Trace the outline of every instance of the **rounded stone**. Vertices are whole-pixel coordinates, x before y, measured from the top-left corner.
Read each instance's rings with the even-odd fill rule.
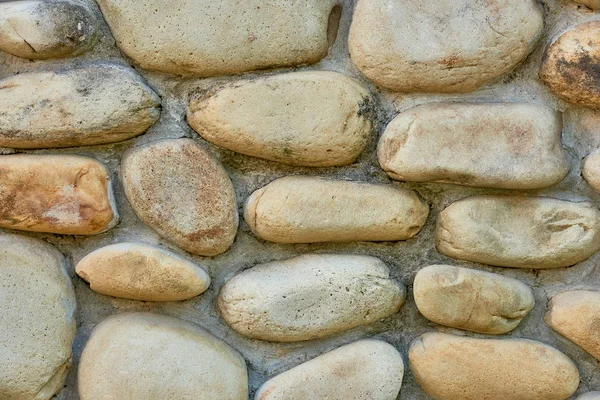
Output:
[[[584,163],[582,169],[582,176],[591,187],[596,191],[600,191],[600,151],[596,150],[585,158]]]
[[[584,5],[589,8],[593,10],[595,10],[600,9],[600,0],[573,0],[577,3]]]
[[[600,400],[600,392],[598,391],[594,391],[596,392],[588,392],[577,397],[576,400]]]

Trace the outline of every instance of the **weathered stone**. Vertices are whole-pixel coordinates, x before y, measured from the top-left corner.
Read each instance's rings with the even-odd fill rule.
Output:
[[[340,9],[337,0],[310,0],[299,2],[291,2],[287,0],[249,0],[241,3],[237,0],[175,0],[167,3],[162,0],[152,0],[143,2],[127,0],[97,0],[120,48],[140,66],[145,69],[184,75],[190,74],[204,76],[235,74],[253,70],[315,63],[327,54],[329,45],[335,38]]]
[[[101,233],[110,229],[118,222],[118,214],[114,201],[110,173],[104,165],[94,159],[71,155],[18,155],[0,155],[0,227],[20,230],[75,235],[91,235]]]
[[[421,269],[417,274],[414,281],[414,295],[416,304],[420,312],[428,319],[439,324],[480,333],[493,334],[503,334],[515,329],[520,322],[533,308],[535,303],[532,291],[528,286],[517,280],[491,273],[448,265],[433,265]]]
[[[498,266],[506,267],[539,269],[564,267],[573,265],[588,258],[600,249],[600,212],[590,203],[585,202],[579,203],[539,197],[474,196],[454,203],[441,212],[438,218],[435,234],[436,247],[440,253],[455,258]]]
[[[487,0],[452,0],[432,2],[424,2],[420,0],[359,0],[356,6],[349,36],[349,48],[352,59],[361,72],[380,86],[396,91],[409,92],[469,92],[511,70],[532,51],[541,35],[543,26],[543,13],[535,0],[512,0],[500,2]]]
[[[171,139],[153,142],[144,146],[127,150],[123,156],[121,166],[122,180],[126,195],[138,217],[165,238],[183,249],[192,253],[208,256],[212,256],[225,252],[233,242],[237,231],[238,219],[236,196],[232,182],[223,167],[206,150],[191,139]]]
[[[566,400],[577,390],[579,383],[579,374],[577,368],[569,358],[559,351],[543,343],[525,339],[480,339],[437,333],[426,333],[412,342],[408,355],[410,368],[417,382],[428,395],[438,400]]]
[[[397,399],[402,383],[404,368],[402,357],[393,346],[385,342],[377,340],[362,340],[341,347],[317,357],[285,372],[267,381],[256,393],[255,400],[294,400],[298,399],[361,400],[393,400]]]
[[[594,10],[600,9],[600,0],[573,0],[577,3],[582,4],[591,9]]]
[[[569,164],[561,145],[562,120],[560,114],[544,106],[533,104],[505,103],[453,103],[434,103],[414,108],[402,113],[389,124],[379,143],[378,154],[380,165],[392,178],[398,180],[424,182],[429,181],[451,183],[472,186],[512,189],[534,189],[548,187],[561,181],[569,171]]]
[[[66,271],[64,259],[60,253],[46,242],[22,236],[0,234],[0,311],[1,315],[0,334],[0,398],[4,400],[47,400],[53,397],[62,387],[71,363],[71,348],[76,328],[74,317],[76,305],[75,296],[71,282]]]
[[[337,72],[323,71],[309,71],[292,73],[235,82],[194,96],[190,103],[189,124],[205,139],[219,146],[244,154],[288,164],[318,167],[347,165],[355,161],[366,145],[372,125],[365,115],[371,104],[369,92],[355,81]]]
[[[600,400],[600,392],[596,391],[597,392],[589,392],[579,396],[576,400]]]
[[[589,185],[596,191],[600,191],[600,150],[596,150],[596,151],[587,156],[585,159],[582,170],[582,175]]]
[[[149,314],[134,313],[110,317],[96,327],[86,345],[81,358],[78,374],[79,393],[82,400],[126,399],[200,399],[247,400],[247,372],[245,362],[239,353],[195,324],[171,317]]]
[[[76,266],[76,272],[83,279],[90,283],[91,290],[111,296],[137,300],[152,301],[174,301],[185,300],[196,296],[204,292],[210,284],[210,277],[202,268],[170,252],[149,245],[134,243],[120,243],[101,248],[84,257]]]
[[[83,67],[55,72],[44,72],[19,74],[0,81],[0,146],[18,148],[31,148],[64,147],[110,143],[124,140],[143,134],[160,116],[160,99],[132,70],[112,64],[100,64],[93,66]]]
[[[247,200],[244,212],[245,219],[251,229],[259,238],[269,241],[283,243],[297,243],[355,241],[395,241],[409,239],[418,233],[426,221],[429,211],[428,206],[413,192],[395,186],[343,181],[335,181],[312,177],[295,176],[281,178],[254,192]]]
[[[347,255],[324,255],[310,254],[283,261],[277,261],[253,267],[234,277],[224,285],[219,295],[218,304],[222,317],[235,330],[241,334],[256,339],[280,342],[303,341],[322,337],[356,327],[367,325],[397,312],[405,301],[405,288],[389,278],[389,269],[381,260],[369,256]]]

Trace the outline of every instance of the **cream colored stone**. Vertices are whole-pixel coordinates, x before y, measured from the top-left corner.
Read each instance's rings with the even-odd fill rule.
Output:
[[[417,382],[428,395],[439,400],[566,400],[577,390],[579,383],[579,373],[573,362],[561,352],[543,343],[525,339],[480,339],[437,333],[426,333],[412,342],[408,355],[410,368]]]
[[[32,155],[0,155],[0,227],[28,231],[76,235],[91,235],[104,232],[112,228],[118,221],[118,213],[114,201],[110,173],[104,165],[94,159],[71,155]]]
[[[84,257],[76,266],[76,271],[79,276],[90,284],[92,290],[106,295],[130,299],[148,301],[174,301],[185,300],[196,296],[204,292],[210,284],[210,277],[202,268],[170,252],[148,245],[136,243],[120,243],[100,248]]]
[[[224,252],[231,246],[237,231],[238,217],[236,196],[232,182],[220,163],[211,156],[206,150],[191,139],[167,139],[130,149],[124,153],[121,164],[121,171],[123,184],[127,198],[140,219],[167,240],[192,253],[208,256],[213,256]]]
[[[485,0],[453,0],[424,2],[420,0],[359,0],[356,6],[349,36],[349,47],[351,58],[359,70],[378,85],[391,90],[406,92],[469,92],[511,70],[533,50],[542,33],[543,25],[543,12],[535,0],[507,0],[502,2]]]
[[[304,176],[293,176],[278,179],[253,193],[246,202],[244,213],[245,220],[255,235],[264,240],[281,243],[339,242],[350,241],[395,241],[409,239],[418,233],[426,221],[429,208],[414,192],[390,185],[383,185],[343,181],[336,181]]]
[[[0,332],[0,396],[1,400],[48,400],[62,388],[71,362],[71,347],[75,334],[76,326],[74,318],[76,305],[75,294],[69,277],[66,270],[64,258],[54,247],[43,241],[22,236],[3,234],[0,238]]]
[[[421,314],[430,320],[439,324],[475,332],[490,334],[503,334],[515,329],[520,322],[533,308],[535,303],[532,290],[520,281],[496,274],[470,269],[446,265],[433,265],[421,269],[417,274],[414,281],[414,295],[416,304]]]
[[[308,71],[284,74],[234,82],[193,96],[190,105],[188,119],[189,125],[205,139],[219,146],[244,154],[292,165],[300,165],[317,167],[346,165],[354,162],[365,147],[371,131],[371,123],[366,115],[372,104],[369,92],[355,81],[337,72],[325,71]]]
[[[380,166],[395,180],[426,182],[431,181],[473,186],[510,189],[535,189],[551,186],[561,181],[569,171],[569,163],[561,145],[562,118],[560,114],[542,105],[518,103],[434,103],[416,107],[402,113],[389,124],[379,143],[378,154]]]
[[[83,351],[78,372],[79,394],[82,400],[105,400],[109,399],[130,400],[161,400],[165,399],[190,400],[246,400],[248,381],[245,361],[239,353],[195,324],[171,317],[149,314],[136,313],[118,315],[106,319],[95,328]]]
[[[539,269],[565,267],[573,265],[588,258],[600,249],[600,211],[590,203],[584,202],[579,203],[539,197],[474,196],[454,203],[441,212],[438,218],[435,233],[436,247],[440,253],[455,258],[498,266],[506,267]]]
[[[600,9],[600,0],[573,0],[577,3],[582,4],[591,9],[594,10]]]
[[[218,305],[222,318],[238,333],[256,339],[280,342],[303,341],[322,337],[360,326],[367,325],[397,312],[405,301],[405,288],[389,277],[389,269],[382,261],[374,257],[353,255],[325,255],[309,254],[283,261],[276,261],[256,266],[235,276],[222,287],[218,300]]]
[[[596,150],[585,158],[582,170],[582,175],[589,185],[596,191],[600,191],[600,150]]]
[[[317,357],[285,372],[267,381],[256,393],[255,400],[286,400],[309,399],[347,400],[396,400],[401,387],[404,370],[404,365],[401,354],[391,345],[385,342],[377,340],[362,340],[341,347]]]
[[[600,392],[596,391],[597,392],[589,392],[579,396],[576,400],[600,400]]]

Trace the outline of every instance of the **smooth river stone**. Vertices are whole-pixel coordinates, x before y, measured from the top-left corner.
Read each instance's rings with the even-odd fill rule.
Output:
[[[569,358],[559,351],[543,343],[525,339],[480,339],[437,333],[426,333],[412,342],[408,354],[410,368],[417,382],[428,395],[438,400],[567,400],[577,389],[580,381],[577,368]]]
[[[588,392],[577,397],[576,400],[600,400],[600,392],[598,391],[594,391],[596,392]]]
[[[121,170],[123,184],[127,198],[139,218],[162,237],[189,252],[206,256],[214,256],[226,251],[234,241],[238,225],[238,216],[236,196],[232,182],[220,163],[201,146],[191,139],[166,139],[125,151],[122,159]]]
[[[593,189],[600,192],[600,150],[596,150],[585,158],[584,163],[582,169],[582,176]]]
[[[0,312],[2,314],[0,328],[0,398],[4,400],[48,400],[62,388],[71,362],[71,348],[76,329],[74,317],[76,305],[75,294],[68,274],[63,256],[52,246],[41,240],[15,235],[2,234],[0,239]]]
[[[219,146],[244,154],[292,165],[318,167],[347,165],[355,161],[366,145],[371,131],[371,123],[367,117],[372,103],[369,92],[357,82],[337,72],[323,71],[310,71],[284,74],[234,82],[193,96],[190,102],[188,121],[191,127],[205,139]]]
[[[428,216],[429,208],[414,192],[395,186],[343,181],[337,181],[301,176],[279,178],[253,193],[246,202],[244,213],[245,220],[255,235],[264,240],[281,243],[339,242],[358,241],[396,241],[409,239],[417,234],[423,226]]]
[[[365,326],[397,312],[405,302],[405,288],[390,278],[388,268],[381,260],[370,256],[348,255],[325,255],[309,254],[283,261],[276,261],[256,266],[235,276],[222,287],[218,300],[218,306],[224,321],[240,334],[256,339],[278,342],[289,342],[309,340],[326,336],[360,326]]]
[[[74,235],[91,235],[104,232],[115,226],[119,218],[113,195],[110,173],[104,165],[92,158],[70,155],[18,155],[0,155],[0,227],[19,230]]]
[[[349,49],[352,60],[361,72],[378,85],[395,91],[410,92],[469,92],[511,70],[524,59],[534,48],[542,34],[543,24],[543,11],[535,0],[507,0],[500,2],[485,0],[451,0],[435,1],[409,0],[358,0],[349,34]]]
[[[588,202],[573,202],[540,197],[474,196],[453,203],[439,214],[435,234],[435,240],[438,251],[447,256],[464,260],[505,267],[539,269],[565,267],[573,265],[588,258],[600,249],[600,211]]]
[[[391,345],[385,342],[377,340],[362,340],[341,347],[317,357],[291,369],[267,381],[256,393],[255,400],[287,400],[310,399],[346,400],[396,400],[401,387],[404,370],[404,365],[401,354]]]
[[[196,296],[204,292],[210,284],[210,277],[202,268],[168,251],[149,245],[137,243],[120,243],[101,248],[84,257],[76,266],[76,272],[81,278],[90,283],[91,289],[102,294],[123,298],[147,301],[174,301],[185,300]]]
[[[131,400],[161,400],[165,399],[198,400],[247,400],[248,379],[245,361],[239,353],[195,324],[170,317],[150,314],[134,313],[109,317],[94,329],[81,357],[78,374],[78,387],[81,400],[104,400],[108,399]]]
[[[569,163],[561,145],[562,118],[560,114],[542,105],[517,103],[436,103],[416,107],[402,113],[389,124],[379,143],[378,154],[380,166],[395,180],[425,182],[430,181],[482,187],[510,189],[535,189],[551,186],[561,181],[569,171]]]
[[[573,0],[577,3],[582,4],[591,9],[594,10],[600,9],[600,0]],[[580,400],[584,398],[585,397],[581,397],[577,399]],[[598,397],[600,400],[600,395]]]
[[[53,72],[39,72],[18,74],[0,81],[0,146],[16,148],[32,148],[65,147],[102,144],[121,141],[143,134],[160,116],[160,98],[142,80],[132,69],[112,64],[99,64],[90,66]]]

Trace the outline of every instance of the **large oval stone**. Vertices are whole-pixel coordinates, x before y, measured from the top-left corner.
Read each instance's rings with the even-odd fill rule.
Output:
[[[161,236],[185,250],[199,255],[212,256],[225,252],[232,244],[237,231],[238,219],[236,196],[232,182],[224,169],[206,150],[191,139],[169,139],[154,142],[140,147],[127,150],[123,156],[121,166],[122,180],[126,195],[134,210],[141,220],[160,234]]]
[[[431,181],[473,186],[510,189],[533,189],[551,186],[561,181],[569,171],[569,163],[561,146],[562,119],[560,114],[544,106],[533,104],[505,103],[436,103],[416,107],[402,113],[389,124],[379,143],[378,154],[380,166],[395,180],[423,182]]]
[[[248,380],[245,361],[239,353],[195,324],[171,317],[149,314],[136,313],[118,315],[106,319],[95,328],[83,351],[78,372],[78,388],[82,400],[128,399],[197,399],[246,400]]]
[[[343,181],[335,181],[312,177],[295,176],[281,178],[254,192],[247,200],[244,213],[245,219],[251,229],[259,238],[269,241],[283,243],[337,242],[349,241],[395,241],[409,239],[418,233],[427,219],[429,208],[414,192],[390,185],[383,185]]]
[[[404,365],[401,354],[391,345],[385,342],[377,340],[362,340],[338,348],[297,366],[271,379],[261,386],[255,396],[255,400],[333,399],[372,400],[396,400],[401,387],[404,370]]]
[[[322,337],[356,327],[367,325],[397,312],[405,301],[405,288],[389,277],[389,269],[382,261],[374,257],[353,255],[325,255],[309,254],[283,261],[277,261],[256,266],[234,277],[223,286],[218,299],[218,304],[222,317],[235,330],[242,335],[257,339],[279,342],[303,341]]]
[[[75,336],[76,324],[74,319],[76,304],[74,291],[65,266],[65,260],[55,248],[43,241],[22,236],[0,234],[0,311],[1,315],[0,334],[0,398],[7,400],[47,400],[52,398],[62,387],[71,363],[71,346]]]
[[[410,368],[417,382],[428,395],[438,400],[565,400],[575,393],[579,384],[579,373],[573,362],[561,352],[543,343],[525,339],[480,339],[437,333],[426,333],[412,342],[408,354]]]
[[[498,266],[506,267],[539,269],[571,266],[586,259],[600,249],[600,211],[590,203],[578,203],[547,198],[535,197],[473,196],[454,203],[441,212],[438,218],[435,233],[436,248],[443,254],[455,258]]]
[[[372,126],[366,115],[371,104],[369,92],[355,81],[339,73],[327,71],[309,71],[278,75],[234,82],[193,96],[191,100],[188,121],[191,127],[205,139],[219,146],[244,154],[287,164],[318,167],[347,165],[354,162],[366,145]]]

